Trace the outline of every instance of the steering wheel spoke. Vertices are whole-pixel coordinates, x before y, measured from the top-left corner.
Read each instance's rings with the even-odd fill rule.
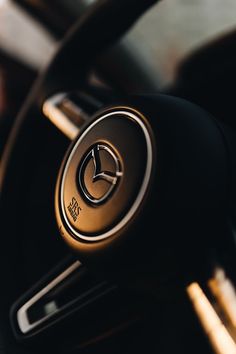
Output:
[[[74,140],[79,133],[84,123],[88,121],[92,114],[96,112],[103,104],[97,99],[89,95],[84,93],[77,93],[58,93],[45,100],[42,107],[42,111],[45,117],[49,119],[69,140]]]
[[[76,261],[67,259],[58,265],[37,284],[33,287],[14,304],[11,310],[11,318],[13,329],[18,340],[22,341],[26,341],[33,338],[36,342],[48,335],[52,335],[51,344],[55,343],[55,336],[57,337],[61,330],[67,326],[73,318],[84,318],[85,314],[90,317],[93,323],[96,311],[91,311],[92,308],[102,306],[101,303],[109,302],[108,297],[112,298],[117,291],[117,286],[99,277],[95,276],[84,266],[77,259]],[[81,341],[83,341],[84,330],[80,331]],[[57,340],[61,343],[60,339]]]

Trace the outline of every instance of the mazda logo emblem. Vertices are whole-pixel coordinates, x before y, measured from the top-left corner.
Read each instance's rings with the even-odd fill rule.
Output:
[[[107,201],[111,196],[114,192],[118,184],[119,180],[123,174],[121,170],[121,166],[120,162],[118,158],[114,152],[109,146],[102,144],[95,144],[83,158],[78,171],[78,177],[79,187],[84,199],[95,205],[101,204]],[[106,191],[102,196],[96,197],[88,190],[87,186],[87,181],[85,181],[85,174],[88,167],[90,161],[92,161],[93,169],[93,174],[91,178],[91,182],[95,184],[100,181],[105,181],[107,185]],[[101,156],[102,153],[104,157],[104,153],[110,161],[112,166],[111,167],[112,170],[106,170],[103,167],[103,159]]]

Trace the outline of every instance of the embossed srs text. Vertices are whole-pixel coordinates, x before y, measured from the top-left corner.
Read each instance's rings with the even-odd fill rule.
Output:
[[[82,209],[79,205],[79,204],[74,196],[73,198],[72,196],[72,199],[70,203],[67,207],[68,210],[74,222],[76,222]]]

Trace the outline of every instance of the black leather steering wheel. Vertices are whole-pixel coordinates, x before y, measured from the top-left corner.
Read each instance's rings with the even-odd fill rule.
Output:
[[[203,282],[210,277],[213,263],[224,263],[226,253],[228,264],[233,268],[230,251],[234,254],[234,245],[230,226],[234,203],[234,135],[226,127],[200,108],[186,101],[165,95],[111,98],[110,102],[91,92],[86,82],[88,71],[98,53],[117,40],[154,1],[127,1],[103,0],[97,2],[68,33],[48,68],[41,74],[17,119],[2,159],[0,174],[0,201],[2,236],[1,256],[2,288],[1,307],[4,341],[18,351],[12,338],[12,327],[16,338],[36,352],[38,347],[56,348],[58,352],[76,353],[79,346],[81,351],[96,338],[112,329],[125,328],[157,303],[169,298],[171,293],[179,294],[196,279]],[[210,350],[204,339],[200,340],[191,353],[199,351],[203,344],[206,354]],[[89,313],[93,313],[92,319],[105,317],[97,324],[86,323]],[[67,259],[50,273],[47,272],[67,254]],[[82,319],[83,324],[79,337],[75,324]],[[166,343],[164,352],[168,353],[174,347]],[[46,277],[32,288],[33,284],[46,273]],[[188,352],[184,343],[179,352]],[[72,327],[64,338],[65,328]],[[58,127],[58,132],[45,116]],[[8,320],[11,306],[11,326]],[[56,217],[53,209],[55,197]],[[68,138],[72,141],[68,149]],[[109,316],[114,311],[114,317]]]

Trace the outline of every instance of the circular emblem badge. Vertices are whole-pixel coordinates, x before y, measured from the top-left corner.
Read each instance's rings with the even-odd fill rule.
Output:
[[[94,145],[84,157],[81,164],[79,168],[78,175],[79,186],[81,193],[87,201],[94,205],[98,205],[106,202],[110,198],[117,186],[120,178],[122,176],[121,165],[119,159],[109,146],[100,143]],[[90,191],[86,184],[86,173],[89,168],[91,162],[93,171],[90,177],[95,189],[101,182],[105,182],[104,192],[98,194],[96,191]],[[106,169],[106,163],[109,159],[111,165],[110,170]]]

